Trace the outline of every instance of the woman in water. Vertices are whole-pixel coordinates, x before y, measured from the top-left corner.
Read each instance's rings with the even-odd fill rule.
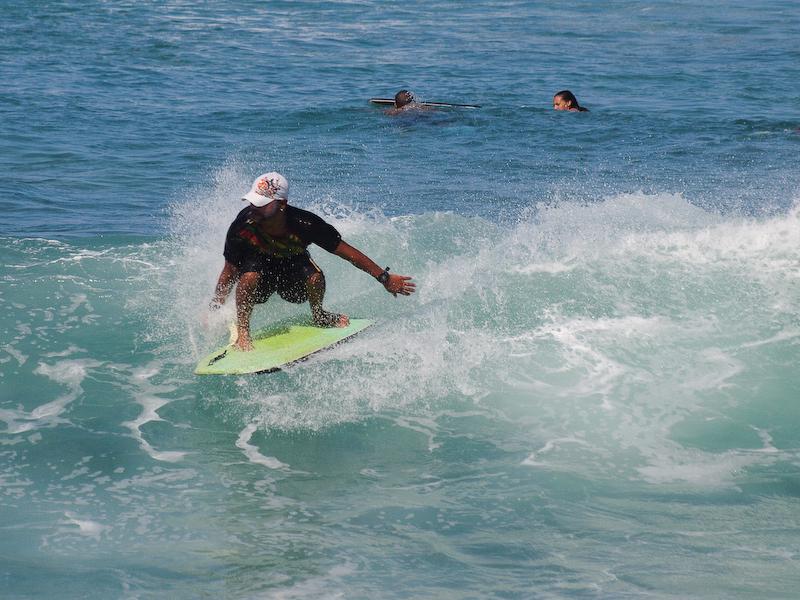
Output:
[[[553,106],[554,110],[570,111],[575,112],[588,112],[588,109],[580,106],[574,94],[568,90],[564,90],[555,94],[553,98]]]

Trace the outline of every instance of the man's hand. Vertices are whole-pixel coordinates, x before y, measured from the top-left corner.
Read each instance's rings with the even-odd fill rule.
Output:
[[[384,285],[385,289],[396,297],[399,294],[407,296],[414,292],[416,286],[411,277],[395,274],[389,274],[389,278]]]

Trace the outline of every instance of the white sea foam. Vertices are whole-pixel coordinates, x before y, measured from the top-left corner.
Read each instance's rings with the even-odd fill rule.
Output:
[[[280,469],[289,467],[276,458],[262,454],[256,446],[250,444],[252,437],[258,428],[258,424],[250,424],[241,431],[236,442],[236,446],[242,450],[250,462],[261,465],[271,469]]]
[[[77,354],[85,354],[86,350],[77,346],[73,345],[69,345],[65,350],[42,353],[42,357],[47,358],[59,358],[76,355]]]
[[[800,230],[796,209],[785,215],[761,220],[712,216],[687,205],[680,197],[628,196],[590,207],[556,207],[539,216],[539,222],[524,222],[512,233],[513,246],[498,245],[497,253],[515,252],[513,272],[531,276],[548,271],[538,264],[569,264],[571,268],[550,275],[589,279],[602,312],[614,312],[614,317],[573,315],[572,301],[550,306],[540,327],[505,338],[511,360],[503,375],[511,388],[540,397],[554,396],[569,401],[562,409],[536,401],[537,429],[558,439],[576,440],[570,433],[583,432],[577,443],[614,461],[615,453],[636,451],[647,464],[636,468],[638,474],[652,484],[676,483],[710,487],[732,485],[745,467],[771,460],[776,450],[770,445],[759,451],[732,449],[722,454],[683,449],[672,440],[673,426],[703,418],[709,410],[728,410],[750,365],[737,355],[740,351],[773,344],[792,345],[798,329],[791,324],[800,296],[796,282]],[[555,449],[550,444],[530,454],[523,464],[550,464],[541,457]],[[592,431],[584,429],[586,420],[570,411],[588,411],[593,420]],[[653,199],[663,201],[662,207],[644,216],[638,214],[652,206]],[[574,457],[564,455],[557,468],[568,468]],[[594,409],[590,400],[598,392],[604,401]],[[558,353],[560,366],[545,353],[550,349]],[[652,287],[662,288],[664,293],[650,297]],[[606,294],[611,302],[604,308],[601,301]]]
[[[790,319],[798,303],[798,212],[759,220],[704,212],[678,195],[619,195],[595,204],[562,203],[532,211],[510,226],[443,213],[387,219],[379,213],[362,214],[321,199],[312,204],[352,241],[377,257],[389,255],[418,281],[418,295],[394,300],[356,270],[323,252],[314,254],[328,274],[330,302],[360,316],[382,315],[378,324],[351,341],[272,377],[239,379],[240,403],[247,416],[237,444],[253,462],[272,463],[248,442],[255,428],[316,429],[384,413],[427,436],[432,452],[439,448],[434,414],[454,402],[495,403],[493,418],[528,424],[537,434],[526,464],[546,463],[561,468],[578,453],[596,469],[623,470],[654,483],[676,477],[699,484],[671,439],[673,427],[727,404],[749,367],[739,353],[764,345],[791,344],[798,334]],[[188,362],[223,338],[231,306],[204,330],[197,325],[198,299],[208,298],[221,263],[219,254],[225,229],[240,206],[232,201],[251,178],[234,164],[220,171],[211,189],[190,210],[174,212],[175,257],[165,274],[174,281],[168,305],[159,308],[160,335],[178,336],[194,351]],[[275,320],[303,309],[272,299],[267,309],[257,308],[253,321]],[[652,462],[658,456],[673,457],[674,474],[666,477],[670,465]],[[575,440],[548,449],[544,440]]]
[[[661,484],[683,483],[706,488],[727,487],[735,485],[736,476],[744,469],[755,464],[766,464],[774,459],[749,452],[732,450],[722,453],[680,452],[651,457],[648,465],[637,469],[648,483]]]
[[[66,412],[68,406],[82,394],[82,383],[90,369],[101,367],[102,363],[89,359],[73,359],[59,361],[52,363],[39,363],[34,373],[44,376],[62,385],[67,388],[67,393],[49,402],[39,405],[29,411],[19,408],[0,408],[0,421],[4,421],[7,426],[6,433],[12,434],[21,433],[35,429],[52,427],[58,424],[68,422],[62,415]]]
[[[254,596],[257,598],[283,600],[311,598],[318,598],[322,600],[335,600],[348,597],[347,588],[344,578],[351,576],[358,572],[357,566],[349,561],[330,568],[326,573],[306,578],[299,582],[280,589],[273,590],[266,594]]]
[[[542,467],[547,466],[547,462],[543,459],[543,455],[548,454],[560,446],[567,444],[574,444],[586,447],[589,446],[585,441],[574,437],[567,438],[559,438],[550,440],[540,449],[530,454],[527,458],[522,461],[522,465],[529,466]]]
[[[178,451],[160,451],[155,449],[144,437],[141,430],[141,426],[148,422],[161,420],[156,410],[168,402],[158,399],[152,399],[142,398],[137,401],[144,409],[137,420],[123,422],[122,425],[128,428],[131,432],[132,436],[136,439],[143,451],[156,460],[168,462],[174,462],[182,460],[186,453]]]
[[[17,349],[13,344],[7,344],[2,347],[2,350],[8,354],[8,358],[0,359],[0,363],[8,362],[12,357],[20,366],[26,363],[29,357],[25,354]]]
[[[394,421],[396,425],[423,434],[427,439],[427,443],[428,451],[432,452],[440,447],[442,443],[436,442],[436,436],[438,427],[434,419],[429,418],[411,417],[396,417]]]
[[[156,364],[150,364],[141,368],[134,370],[133,382],[135,386],[134,400],[142,406],[142,411],[136,419],[121,424],[130,430],[132,436],[146,453],[156,460],[168,462],[176,462],[182,460],[187,453],[182,451],[164,451],[155,449],[143,435],[142,428],[146,423],[163,420],[157,411],[170,401],[158,396],[174,389],[174,386],[166,385],[158,385],[150,382],[150,378],[158,373],[158,368]]]
[[[64,524],[77,526],[80,534],[84,536],[93,538],[97,540],[105,532],[111,529],[109,526],[101,524],[93,520],[84,518],[80,518],[71,512],[65,512],[64,515],[66,519]]]

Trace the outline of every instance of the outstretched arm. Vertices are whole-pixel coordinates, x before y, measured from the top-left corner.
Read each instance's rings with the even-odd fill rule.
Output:
[[[239,277],[239,269],[234,265],[226,261],[224,266],[219,276],[212,301],[210,303],[210,308],[215,309],[224,304],[232,288]]]
[[[338,256],[346,260],[358,268],[376,278],[384,272],[382,268],[372,260],[360,251],[342,240],[339,243],[334,253]],[[415,283],[411,282],[412,277],[395,274],[389,274],[389,277],[383,285],[388,292],[396,296],[398,294],[409,295],[415,291]]]

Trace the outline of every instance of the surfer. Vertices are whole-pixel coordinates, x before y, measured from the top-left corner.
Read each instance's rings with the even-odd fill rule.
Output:
[[[266,302],[275,291],[283,299],[293,303],[309,302],[314,323],[322,327],[345,327],[350,323],[347,315],[329,312],[323,309],[325,279],[321,270],[311,259],[307,247],[312,243],[346,260],[374,277],[393,295],[409,295],[415,291],[415,285],[408,276],[389,273],[389,267],[383,269],[363,253],[346,243],[335,228],[313,213],[288,205],[288,182],[284,176],[274,171],[258,177],[247,194],[241,199],[250,202],[237,216],[228,229],[224,250],[225,263],[217,282],[210,309],[215,310],[224,304],[234,285],[238,336],[234,346],[241,350],[253,350],[250,332],[250,319],[254,305]]]
[[[397,115],[409,110],[429,110],[430,108],[425,106],[419,102],[416,96],[413,92],[404,89],[397,92],[394,98],[394,107],[386,110],[384,114],[391,115]]]
[[[579,105],[578,100],[572,92],[568,90],[562,90],[554,95],[553,100],[553,106],[554,110],[577,112],[588,112],[588,109]]]

